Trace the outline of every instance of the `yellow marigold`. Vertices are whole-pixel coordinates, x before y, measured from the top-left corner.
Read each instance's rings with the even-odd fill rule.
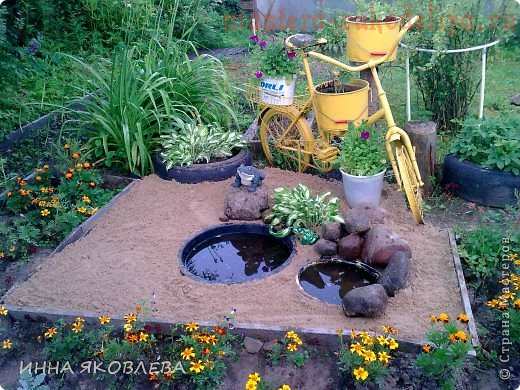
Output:
[[[186,347],[181,353],[181,355],[182,359],[186,360],[190,360],[195,357],[195,352],[193,347]]]
[[[192,362],[191,361],[189,370],[194,373],[197,374],[201,372],[205,369],[205,367],[201,360],[196,361],[198,362]]]
[[[455,333],[454,334],[455,339],[458,341],[467,342],[468,338],[467,334],[462,330],[460,330]]]
[[[362,336],[361,339],[362,343],[368,346],[370,346],[374,344],[374,338],[372,336],[368,335],[364,336]]]
[[[57,333],[58,332],[56,327],[53,327],[49,328],[45,331],[44,336],[45,338],[50,339],[54,337]]]
[[[462,323],[468,323],[469,321],[469,317],[464,313],[460,313],[457,318],[457,320],[461,322]]]
[[[65,177],[67,180],[71,180],[73,177],[74,176],[72,172],[67,172],[66,174],[65,172]]]
[[[277,390],[291,390],[291,387],[289,385],[285,384],[284,384]]]
[[[368,350],[364,352],[363,357],[366,363],[367,362],[373,362],[377,360],[377,357],[374,351],[370,350]]]
[[[437,317],[435,315],[431,315],[430,318],[431,322],[437,322]]]
[[[285,336],[287,337],[285,338],[291,339],[299,337],[297,333],[291,330],[292,331],[288,331]]]
[[[75,320],[76,322],[84,324],[85,323],[85,319],[81,317],[76,317]]]
[[[356,339],[358,337],[358,333],[354,330],[352,329],[350,334],[352,339]]]
[[[111,322],[111,318],[110,317],[106,315],[101,315],[103,316],[98,317],[98,319],[101,325],[105,325],[110,323]]]
[[[76,160],[80,158],[80,154],[79,152],[75,152],[73,153],[72,153],[71,157]]]
[[[252,381],[258,383],[261,379],[261,377],[259,373],[255,372],[248,375],[248,381]]]
[[[369,374],[367,370],[366,369],[362,367],[359,367],[353,370],[353,374],[356,380],[361,381],[359,380],[363,381],[367,379]]]
[[[245,386],[245,390],[257,390],[258,387],[257,382],[251,381],[247,381]]]
[[[200,328],[198,324],[194,322],[189,322],[191,323],[187,323],[185,326],[186,331],[191,332],[193,332]]]
[[[216,345],[216,344],[218,340],[216,336],[212,334],[207,336],[206,341],[207,344]]]
[[[350,350],[352,353],[356,353],[361,356],[364,352],[364,347],[359,343],[354,343],[350,345]]]
[[[78,207],[77,210],[80,214],[84,214],[87,213],[87,209],[86,208],[81,206],[82,207]]]
[[[125,323],[123,326],[123,328],[125,332],[129,332],[132,331],[133,327],[133,324],[131,323]]]
[[[449,321],[449,316],[448,314],[443,312],[444,313],[440,313],[437,317],[437,321],[440,322],[448,323]]]
[[[83,195],[82,197],[82,201],[87,204],[90,204],[91,202],[91,200],[87,195]]]
[[[384,346],[388,345],[388,339],[384,336],[379,336],[378,335],[377,340],[379,344],[379,345]]]
[[[513,304],[513,305],[515,309],[519,309],[520,311],[520,299],[517,299]]]
[[[391,338],[388,341],[388,346],[390,350],[396,350],[399,346],[398,342],[395,339]]]
[[[298,345],[293,343],[289,343],[286,348],[287,348],[288,351],[293,352],[297,351],[298,347]]]
[[[431,352],[431,348],[432,348],[430,344],[425,344],[423,345],[422,346],[422,351],[426,353],[430,353]]]
[[[384,333],[397,335],[398,334],[398,330],[395,328],[391,326],[386,326],[385,324],[383,327],[383,331]]]
[[[133,333],[128,333],[126,337],[127,341],[131,343],[132,344],[136,344],[139,340],[139,336],[137,334]]]
[[[4,341],[3,339],[2,345],[2,349],[8,350],[12,348],[12,341],[9,339],[5,339]]]
[[[46,216],[50,215],[50,211],[48,209],[44,209],[40,211],[40,213],[42,217],[46,217]]]
[[[143,342],[147,342],[149,339],[149,334],[146,333],[141,331],[139,334],[139,341]]]
[[[390,359],[390,355],[385,351],[383,351],[378,353],[378,360],[384,364],[388,364]]]
[[[132,324],[136,322],[137,320],[137,315],[134,313],[129,313],[125,315],[123,317],[126,323],[130,323]]]
[[[65,143],[63,147],[65,150],[69,150],[70,149],[70,145],[67,143],[66,144]]]
[[[72,322],[71,328],[74,333],[78,333],[82,332],[84,325],[82,322],[77,322],[77,321],[73,323]]]
[[[4,317],[8,315],[8,310],[4,305],[0,305],[0,316],[4,316]],[[3,252],[2,253],[3,255]]]

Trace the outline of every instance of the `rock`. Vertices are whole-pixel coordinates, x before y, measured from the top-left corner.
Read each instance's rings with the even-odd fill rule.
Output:
[[[231,187],[228,192],[225,199],[225,207],[224,205],[225,214],[229,219],[238,220],[256,220],[262,218],[262,211],[268,208],[268,193],[266,189],[262,187],[257,188],[256,192],[249,192],[246,187],[234,188],[236,187]]]
[[[364,239],[358,234],[352,233],[343,238],[339,240],[338,245],[338,253],[340,257],[346,260],[353,260],[360,259],[363,246]]]
[[[257,339],[247,336],[244,339],[244,346],[247,352],[253,354],[257,353],[262,349],[263,343],[263,342]]]
[[[388,301],[388,297],[383,286],[379,284],[373,284],[366,286],[356,288],[348,292],[343,298],[343,311],[347,317],[361,316],[364,317],[377,317],[383,314],[386,308]]]
[[[278,344],[278,340],[276,339],[269,341],[263,344],[262,350],[269,352],[273,351],[274,346]]]
[[[229,220],[229,219],[226,215],[222,215],[219,217],[219,221],[224,222],[228,222]]]
[[[333,256],[337,254],[337,245],[335,242],[324,239],[319,239],[314,245],[314,249],[319,255],[324,256]]]
[[[370,221],[367,215],[363,212],[358,209],[349,209],[345,214],[344,218],[345,222],[345,228],[348,234],[355,233],[364,233],[368,231],[371,226]]]
[[[520,106],[520,94],[517,94],[511,97],[511,104],[516,106]]]
[[[397,291],[406,287],[408,279],[411,262],[410,256],[407,252],[397,251],[390,258],[387,266],[383,272],[378,282],[385,288],[388,296],[393,297]]]
[[[399,237],[399,236],[381,225],[375,225],[367,234],[361,256],[362,260],[368,264],[374,265],[385,266],[388,264],[390,258],[395,252],[400,251],[407,253],[411,257],[411,250],[407,242]]]
[[[330,241],[335,241],[339,240],[342,234],[342,227],[340,223],[327,223],[322,226],[322,238],[323,238]]]

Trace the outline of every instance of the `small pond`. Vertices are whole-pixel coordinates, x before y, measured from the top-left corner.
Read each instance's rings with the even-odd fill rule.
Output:
[[[181,265],[184,274],[190,275],[204,281],[212,283],[240,283],[267,277],[271,274],[282,269],[289,261],[294,249],[293,243],[290,238],[280,239],[274,237],[269,234],[268,229],[265,225],[247,224],[232,224],[213,227],[199,234],[187,242],[180,254]]]
[[[330,260],[326,261],[312,263],[301,269],[298,276],[298,281],[302,289],[308,294],[322,301],[333,304],[341,304],[343,296],[350,290],[377,282],[379,275],[378,271],[360,262],[353,262],[338,260]]]

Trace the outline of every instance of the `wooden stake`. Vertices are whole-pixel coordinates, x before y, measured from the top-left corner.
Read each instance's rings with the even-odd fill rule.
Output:
[[[405,130],[408,134],[415,149],[415,153],[420,173],[424,183],[423,192],[424,196],[430,196],[433,191],[433,187],[432,178],[435,174],[436,154],[437,127],[436,123],[429,121],[408,121],[405,126]]]

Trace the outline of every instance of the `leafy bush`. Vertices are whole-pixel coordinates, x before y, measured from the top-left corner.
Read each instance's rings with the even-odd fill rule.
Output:
[[[274,205],[272,209],[272,213],[266,218],[266,222],[269,222],[271,233],[278,237],[283,237],[289,235],[296,228],[308,229],[319,235],[320,226],[328,222],[344,222],[340,215],[340,206],[339,199],[335,197],[328,199],[330,192],[318,195],[313,197],[308,187],[302,184],[300,184],[294,188],[278,188],[274,190]]]
[[[244,147],[245,143],[242,139],[242,134],[238,132],[225,130],[217,124],[213,124],[205,125],[194,122],[187,122],[177,121],[176,126],[170,133],[161,136],[161,143],[163,150],[161,155],[168,169],[179,166],[188,166],[199,163],[208,163],[216,159],[230,157],[235,149]]]
[[[399,3],[408,15],[420,15],[421,19],[417,27],[407,35],[407,45],[433,49],[440,51],[435,54],[411,51],[411,64],[414,69],[413,73],[426,109],[432,113],[432,118],[442,130],[458,129],[458,123],[453,121],[465,118],[478,88],[480,75],[479,69],[480,51],[452,54],[442,53],[442,50],[474,47],[503,36],[507,10],[511,6],[516,6],[505,0],[493,0],[485,2],[480,0],[470,0],[462,2],[455,0],[434,0],[426,2],[410,2],[402,0]]]
[[[264,75],[270,77],[293,77],[299,69],[299,62],[296,53],[288,50],[285,46],[285,38],[284,34],[277,34],[274,39],[269,41],[256,35],[251,36],[250,39],[252,46],[252,58],[257,67],[256,77],[261,79]]]
[[[503,233],[491,227],[482,226],[470,231],[460,231],[461,241],[459,248],[460,254],[464,263],[467,267],[477,286],[481,286],[487,281],[497,278],[499,274],[499,268],[501,244],[501,240]]]
[[[324,38],[327,40],[327,44],[323,46],[323,50],[329,54],[335,56],[342,55],[345,51],[347,38],[345,28],[345,15],[341,13],[332,15],[332,20],[321,20],[320,22],[322,26],[317,32],[317,36],[320,38]]]
[[[393,6],[387,2],[376,0],[372,0],[368,1],[364,0],[355,0],[356,8],[356,15],[362,17],[364,22],[377,22],[384,21],[386,17],[391,16],[395,16],[395,11]]]
[[[433,316],[432,321],[437,324],[441,323],[441,326],[434,327],[426,334],[427,343],[423,345],[423,351],[417,358],[416,363],[418,367],[422,369],[426,376],[436,380],[443,390],[455,389],[455,379],[464,363],[471,346],[468,340],[468,336],[464,330],[458,328],[454,322],[449,322],[449,316],[445,313],[441,313],[438,317]],[[467,318],[463,313],[458,317],[463,322],[467,322]]]
[[[348,344],[344,342],[342,333],[339,334],[340,340],[340,349],[338,355],[338,366],[340,371],[346,376],[351,378],[357,383],[376,383],[380,384],[389,371],[388,366],[393,357],[392,354],[398,349],[399,345],[393,336],[398,333],[394,328],[385,326],[383,335],[378,336],[372,335],[365,331],[359,332],[352,331],[351,336],[351,340]]]
[[[465,121],[461,132],[456,137],[452,146],[452,151],[460,158],[490,169],[495,169],[510,172],[516,175],[520,175],[520,115],[505,114],[496,117],[488,118],[482,121],[476,120],[469,120]]]
[[[287,331],[284,338],[274,344],[271,351],[267,355],[273,365],[279,365],[281,361],[285,359],[290,363],[299,368],[303,367],[306,361],[310,358],[310,354],[303,342],[297,333],[293,331]]]
[[[364,122],[358,127],[351,123],[342,141],[340,155],[338,161],[342,170],[347,174],[359,176],[368,176],[377,174],[384,170],[387,166],[386,153],[384,148],[383,137],[380,133],[374,126],[370,126]]]

